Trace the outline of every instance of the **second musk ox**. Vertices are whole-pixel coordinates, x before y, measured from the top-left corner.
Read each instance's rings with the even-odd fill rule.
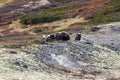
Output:
[[[55,35],[55,39],[58,40],[66,41],[70,40],[70,38],[69,34],[65,32],[60,32],[62,33],[56,33]]]
[[[64,32],[62,32],[58,33],[49,35],[48,36],[46,39],[46,41],[50,41],[59,40],[66,41],[70,40],[70,37],[68,33]]]

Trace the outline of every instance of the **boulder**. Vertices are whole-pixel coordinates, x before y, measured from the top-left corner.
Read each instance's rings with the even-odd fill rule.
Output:
[[[75,40],[81,40],[81,34],[79,33],[77,33],[75,37]]]

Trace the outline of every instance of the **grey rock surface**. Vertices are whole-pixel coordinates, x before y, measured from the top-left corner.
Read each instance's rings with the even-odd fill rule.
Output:
[[[94,33],[84,34],[82,34],[82,40],[80,41],[74,41],[60,42],[62,43],[55,42],[43,44],[24,46],[20,49],[14,49],[0,47],[0,80],[78,80],[82,79],[95,80],[101,80],[99,79],[105,80],[109,80],[106,78],[112,78],[110,77],[119,78],[116,80],[119,80],[120,74],[120,34],[119,27],[120,29],[120,24],[119,22],[117,23],[113,23],[96,26],[101,28],[100,30]],[[64,73],[63,74],[59,71],[63,71]],[[76,76],[74,75],[78,76],[80,77],[74,77]]]
[[[82,41],[88,41],[94,44],[107,46],[113,50],[119,50],[120,52],[120,22],[116,22],[116,23],[105,24],[97,26],[99,28],[101,28],[97,33],[85,34],[82,35]]]

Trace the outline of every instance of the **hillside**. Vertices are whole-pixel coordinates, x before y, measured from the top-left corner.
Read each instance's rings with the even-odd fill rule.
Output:
[[[120,0],[0,0],[0,80],[120,80]]]
[[[118,23],[105,24],[94,27],[100,28],[98,31],[86,33],[82,34],[82,39],[79,41],[75,41],[74,38],[75,36],[72,37],[75,33],[71,35],[71,38],[69,41],[57,41],[42,43],[43,44],[40,43],[24,45],[20,42],[21,45],[16,44],[15,40],[9,45],[4,46],[0,45],[0,79],[3,80],[78,80],[82,79],[93,80],[120,80],[120,22],[116,22]]]
[[[104,1],[103,0],[103,4],[105,4],[105,6],[99,10],[99,8],[96,13],[95,11],[91,17],[90,15],[91,18],[89,22],[87,23],[90,24],[99,24],[104,23],[115,22],[119,22],[120,20],[120,1],[118,0],[112,0],[109,2],[106,1],[108,0]],[[100,6],[99,3],[98,5]],[[96,4],[97,6],[97,3]]]
[[[10,40],[13,39],[22,39],[22,37],[26,39],[25,40],[30,38],[34,39],[33,35],[42,34],[47,34],[61,31],[65,31],[74,32],[74,31],[81,32],[88,32],[93,29],[91,28],[93,27],[88,27],[91,25],[96,25],[104,23],[115,22],[119,21],[120,19],[120,15],[119,17],[120,12],[119,5],[120,1],[118,0],[34,0],[36,1],[30,0],[15,0],[17,1],[12,1],[0,8],[0,33],[1,31],[0,36],[2,40],[7,40],[5,37],[9,38],[10,36]],[[89,26],[87,27],[83,27],[87,25]]]
[[[99,23],[93,21],[98,21],[99,16],[97,17],[97,14],[96,12],[103,10],[103,7],[105,10],[105,8],[110,6],[115,4],[117,3],[118,5],[115,6],[119,6],[119,1],[119,0],[114,1],[117,2],[113,4],[110,4],[114,2],[111,0],[74,0],[76,1],[72,0],[37,0],[35,1],[29,0],[23,1],[17,0],[9,3],[1,8],[0,9],[0,26],[4,28],[4,26],[8,26],[8,29],[11,24],[18,26],[14,26],[11,28],[20,27],[25,27],[20,25],[23,24],[26,26],[27,25],[44,23],[57,21],[58,20],[62,20],[67,21],[66,20],[63,19],[75,18],[76,17],[84,19],[90,20],[89,23],[90,24]],[[66,28],[71,25],[75,23],[75,25],[80,23],[81,24],[87,24],[88,22],[82,23],[78,21],[76,22],[75,20],[75,22],[66,26],[65,26]],[[17,23],[20,18],[21,22],[20,20],[21,23],[19,25],[19,23]],[[34,23],[34,19],[36,19],[38,20]],[[67,20],[68,23],[72,23],[68,20]],[[32,20],[28,22],[30,23],[27,23],[29,19],[30,20]],[[54,26],[58,26],[60,25],[51,25]],[[102,16],[104,14],[100,12]],[[96,19],[96,16],[98,20],[93,20]],[[39,26],[44,26],[42,25],[36,25]],[[60,26],[60,27],[65,27],[63,26],[65,25]],[[118,20],[114,20],[112,22],[116,21]],[[47,21],[43,20],[46,19],[47,19]],[[78,27],[79,29],[79,25],[77,25]],[[114,10],[113,13],[114,15]],[[119,16],[118,19],[119,21]],[[63,29],[65,28],[60,28]],[[5,34],[0,34],[3,35]],[[15,25],[14,23],[15,21]],[[64,24],[64,22],[62,23]],[[57,29],[59,30],[61,29]],[[28,17],[30,18],[27,18]],[[94,19],[91,19],[92,18]]]

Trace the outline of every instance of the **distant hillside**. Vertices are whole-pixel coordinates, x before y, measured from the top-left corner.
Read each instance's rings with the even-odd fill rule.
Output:
[[[9,4],[8,5],[1,8],[0,9],[0,24],[1,26],[10,24],[12,21],[16,21],[16,20],[20,19],[21,23],[26,25],[29,24],[37,24],[47,22],[52,22],[58,20],[72,18],[78,17],[81,18],[81,17],[89,21],[84,23],[78,22],[74,24],[77,25],[81,25],[94,24],[98,24],[112,22],[120,21],[120,0],[34,0],[36,1],[30,0],[18,0],[14,1]],[[5,3],[9,1],[10,0],[4,0],[0,2],[3,3]]]

